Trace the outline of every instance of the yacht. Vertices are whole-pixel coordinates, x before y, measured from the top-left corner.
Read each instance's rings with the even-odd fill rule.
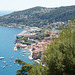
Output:
[[[27,51],[23,50],[23,54],[24,53]]]
[[[13,56],[10,58],[13,59]]]
[[[2,61],[5,63],[6,63],[6,61]]]
[[[14,63],[15,65],[15,62]]]
[[[0,61],[2,59],[4,59],[4,57],[0,57]]]
[[[12,65],[9,66],[12,67]]]
[[[2,67],[5,68],[5,66]]]
[[[23,55],[26,55],[28,53],[23,53]]]

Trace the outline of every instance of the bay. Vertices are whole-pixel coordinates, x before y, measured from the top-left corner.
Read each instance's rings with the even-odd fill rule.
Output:
[[[28,59],[28,55],[22,56],[23,54],[22,50],[19,50],[15,52],[14,53],[13,49],[15,45],[14,42],[16,38],[16,36],[14,36],[24,30],[26,29],[14,28],[4,27],[0,27],[0,57],[4,57],[4,59],[2,60],[0,60],[0,75],[16,75],[16,70],[20,69],[21,66],[17,63],[14,64],[15,59],[19,58],[26,62],[27,63],[32,63],[30,64],[34,63],[32,61]],[[25,51],[28,52],[28,51],[29,50]],[[10,58],[13,57],[13,59]],[[6,61],[6,63],[3,62]],[[5,68],[2,67],[5,66]],[[7,64],[7,65],[6,66],[6,64]]]

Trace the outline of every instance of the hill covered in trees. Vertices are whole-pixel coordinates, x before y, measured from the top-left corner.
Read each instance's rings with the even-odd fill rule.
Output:
[[[41,26],[46,25],[50,23],[60,21],[64,21],[71,20],[75,18],[75,6],[65,6],[65,7],[51,8],[40,7],[36,7],[21,11],[17,11],[7,15],[0,17],[0,25],[6,24],[10,25],[8,24],[15,23],[19,25],[32,26],[43,27]]]
[[[72,22],[70,28],[69,26],[62,29],[62,31],[59,38],[58,39],[54,39],[48,46],[46,50],[44,52],[42,56],[42,62],[46,65],[44,66],[40,65],[42,64],[37,65],[33,65],[26,63],[23,61],[19,59],[16,59],[16,62],[22,65],[21,69],[16,71],[18,72],[16,73],[19,73],[16,75],[75,75],[75,21]]]

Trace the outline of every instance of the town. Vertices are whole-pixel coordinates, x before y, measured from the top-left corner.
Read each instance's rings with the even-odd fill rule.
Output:
[[[23,49],[23,51],[24,53],[26,48],[27,49],[31,52],[29,53],[31,53],[29,57],[27,57],[31,60],[37,61],[39,63],[37,60],[39,59],[41,62],[41,58],[44,50],[45,52],[46,49],[48,44],[50,44],[50,43],[53,39],[58,38],[61,31],[61,27],[64,26],[65,23],[63,22],[55,22],[57,23],[52,23],[49,25],[45,26],[41,28],[35,27],[29,27],[29,29],[25,30],[24,30],[20,33],[16,35],[16,39],[14,43],[15,43],[14,51],[17,51],[19,49]],[[25,55],[26,53],[23,54]]]

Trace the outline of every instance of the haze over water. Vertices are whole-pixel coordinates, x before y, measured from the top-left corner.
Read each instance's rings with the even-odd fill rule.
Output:
[[[13,49],[15,45],[14,42],[16,38],[16,36],[15,35],[19,33],[23,30],[25,29],[14,28],[2,27],[0,27],[0,57],[4,57],[4,59],[2,60],[0,60],[0,75],[16,75],[16,70],[20,69],[21,65],[20,67],[17,63],[15,65],[14,62],[16,58],[20,58],[24,61],[28,63],[31,63],[32,65],[32,61],[28,59],[28,55],[23,56],[25,57],[22,56],[23,54],[22,50],[19,50],[15,52],[14,53]],[[11,61],[11,57],[13,56],[13,58]],[[3,67],[3,66],[5,66],[4,70]],[[6,63],[3,62],[6,61]],[[5,65],[8,64],[7,66]],[[27,50],[27,52],[28,52],[28,51]],[[2,66],[2,67],[1,68],[1,66]]]

